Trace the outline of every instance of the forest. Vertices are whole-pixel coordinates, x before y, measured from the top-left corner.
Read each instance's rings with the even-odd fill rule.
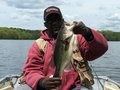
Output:
[[[15,40],[13,39],[18,40],[34,40],[40,37],[40,31],[42,30],[32,30],[17,28],[11,28],[13,27],[9,28],[5,27],[0,27],[0,39],[8,39],[6,40],[11,39]],[[120,32],[115,32],[111,30],[96,30],[101,33],[105,36],[108,41],[120,41]]]
[[[25,40],[32,40],[36,39],[40,37],[40,31],[38,30],[32,30],[17,28],[10,28],[4,27],[0,27],[0,39],[12,39]]]

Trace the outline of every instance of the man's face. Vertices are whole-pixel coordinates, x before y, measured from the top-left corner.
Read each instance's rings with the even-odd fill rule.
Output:
[[[50,32],[54,34],[55,33],[57,33],[60,29],[63,22],[63,18],[62,20],[61,17],[57,14],[50,14],[48,17],[47,15],[46,26]]]

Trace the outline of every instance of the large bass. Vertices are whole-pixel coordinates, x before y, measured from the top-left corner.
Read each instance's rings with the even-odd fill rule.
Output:
[[[55,46],[54,57],[53,56],[54,63],[56,67],[56,71],[55,72],[54,77],[60,77],[61,75],[61,74],[68,65],[72,64],[75,69],[78,73],[80,77],[81,82],[81,86],[82,85],[90,89],[91,90],[92,88],[92,86],[94,83],[92,72],[87,61],[85,61],[81,55],[80,51],[77,45],[77,40],[76,36],[73,32],[73,28],[74,28],[76,23],[72,22],[74,23],[65,23],[61,28],[58,34],[57,39]]]
[[[74,23],[68,24],[70,23],[67,23],[63,24],[63,25],[60,30],[58,34],[56,44],[55,43],[54,57],[53,56],[54,63],[56,67],[56,71],[55,72],[54,77],[59,77],[65,68],[65,66],[66,68],[68,64],[72,62],[70,61],[72,57],[73,48],[74,42],[74,35],[73,31],[72,31],[75,25]]]

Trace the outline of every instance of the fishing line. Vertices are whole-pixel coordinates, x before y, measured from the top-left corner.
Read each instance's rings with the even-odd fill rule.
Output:
[[[96,77],[102,88],[104,90],[104,86],[103,85],[99,79],[97,74],[92,65],[91,62],[89,62],[90,66],[94,73]]]

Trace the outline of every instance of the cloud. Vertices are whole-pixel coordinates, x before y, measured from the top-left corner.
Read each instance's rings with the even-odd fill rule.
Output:
[[[101,6],[97,9],[101,11],[106,11],[107,9],[107,7],[103,6]]]
[[[116,13],[112,14],[114,15],[109,16],[106,20],[107,21],[103,23],[101,27],[102,28],[112,30],[120,30],[120,14]]]
[[[117,9],[120,9],[120,6],[118,6]]]
[[[28,0],[30,1],[26,0],[6,0],[6,2],[8,5],[9,6],[16,7],[14,8],[27,9],[35,9],[40,7],[40,2],[41,4],[40,0]]]
[[[35,10],[37,9],[33,10],[35,9],[29,10],[25,9],[27,10],[18,10],[19,12],[19,14],[24,15],[25,14],[34,18],[39,18],[43,16],[43,9],[39,9]]]
[[[110,21],[120,22],[120,14],[116,13],[111,16],[106,19]]]
[[[11,13],[11,18],[17,21],[21,20],[22,21],[24,22],[29,21],[31,20],[30,16],[23,14],[22,16],[15,13],[13,13],[12,15]]]
[[[57,0],[43,0],[45,1],[41,0],[28,0],[30,1],[26,0],[7,0],[3,1],[6,2],[8,6],[10,6],[20,9],[36,9],[43,8],[48,5],[60,5],[63,3],[61,1]],[[45,4],[45,2],[46,2],[46,3]]]
[[[0,25],[3,26],[15,26],[15,25],[19,26],[19,25],[23,27],[33,28],[33,23],[37,23],[34,25],[37,25],[37,28],[41,26],[41,25],[44,21],[43,20],[43,13],[44,9],[48,7],[49,6],[53,5],[59,7],[62,11],[64,18],[67,21],[82,21],[87,25],[91,27],[96,27],[104,29],[105,27],[106,29],[113,28],[111,29],[119,28],[119,20],[120,2],[116,0],[116,3],[115,0],[104,0],[104,2],[103,2],[100,0],[96,1],[96,0],[91,1],[93,2],[89,2],[86,0],[65,0],[0,0],[0,14],[1,12],[0,17],[1,22]],[[114,14],[112,13],[118,13],[118,15]]]
[[[32,19],[30,18],[38,18],[43,17],[43,12],[46,7],[46,6],[53,5],[58,6],[56,5],[61,5],[64,3],[59,0],[43,0],[45,1],[41,0],[28,0],[30,1],[26,0],[1,0],[4,2],[10,7],[15,8],[13,9],[17,11],[10,13],[11,14],[11,18],[15,19],[16,20],[21,18],[22,20],[24,17],[24,21],[27,20],[28,21]]]

